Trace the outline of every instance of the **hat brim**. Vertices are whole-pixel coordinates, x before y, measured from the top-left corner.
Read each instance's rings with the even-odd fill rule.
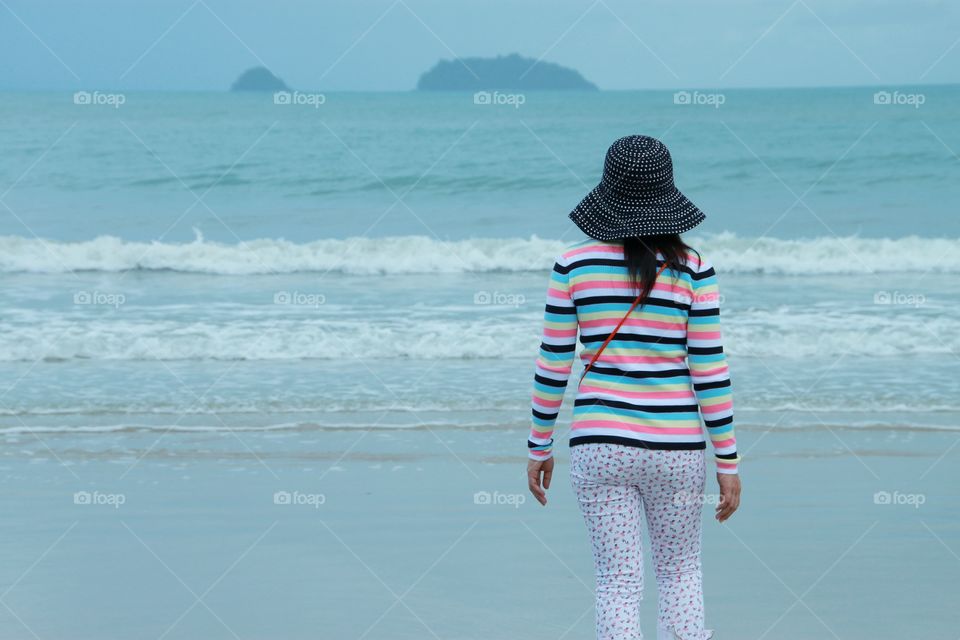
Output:
[[[588,193],[568,216],[587,235],[598,240],[614,240],[628,237],[679,234],[694,228],[705,219],[705,214],[681,192],[674,187],[665,194],[649,199],[626,199],[612,196],[602,183]]]

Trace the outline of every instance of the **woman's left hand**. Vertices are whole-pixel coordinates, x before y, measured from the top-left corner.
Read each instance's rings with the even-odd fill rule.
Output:
[[[528,460],[527,470],[528,482],[528,487],[530,491],[540,504],[545,506],[547,502],[546,491],[550,486],[554,465],[554,460],[552,457],[546,460]]]

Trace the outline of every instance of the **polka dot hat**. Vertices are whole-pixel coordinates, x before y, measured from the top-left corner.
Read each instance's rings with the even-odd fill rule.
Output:
[[[667,147],[657,139],[646,136],[635,135],[617,139],[607,152],[601,182],[577,206],[568,216],[589,236],[598,240],[612,240],[635,236],[645,236],[684,233],[704,221],[705,215],[674,186],[672,160]]]

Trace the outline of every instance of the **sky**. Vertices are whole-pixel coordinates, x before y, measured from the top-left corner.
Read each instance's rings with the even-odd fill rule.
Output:
[[[862,85],[890,86],[960,82],[960,3],[955,0],[409,0],[259,0],[0,0],[0,90],[120,89],[125,90],[225,90],[244,69],[265,65],[294,88],[333,91],[405,91],[415,87],[419,75],[441,59],[515,53],[573,67],[603,90]]]

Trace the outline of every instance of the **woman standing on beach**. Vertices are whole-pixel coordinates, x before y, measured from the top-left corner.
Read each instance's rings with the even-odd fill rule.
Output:
[[[570,478],[591,538],[596,570],[597,639],[639,640],[639,607],[642,594],[641,510],[646,516],[659,594],[658,640],[707,640],[713,632],[705,630],[700,555],[706,442],[700,416],[713,446],[721,498],[715,516],[722,523],[739,507],[740,487],[728,369],[720,338],[718,292],[715,273],[709,261],[679,238],[702,221],[705,215],[674,186],[671,155],[662,142],[642,135],[618,139],[607,152],[602,181],[569,216],[592,239],[575,245],[556,259],[548,291],[542,342],[536,368],[527,478],[531,492],[544,506],[554,467],[552,434],[575,356],[578,327],[586,366],[578,388],[570,433]]]

